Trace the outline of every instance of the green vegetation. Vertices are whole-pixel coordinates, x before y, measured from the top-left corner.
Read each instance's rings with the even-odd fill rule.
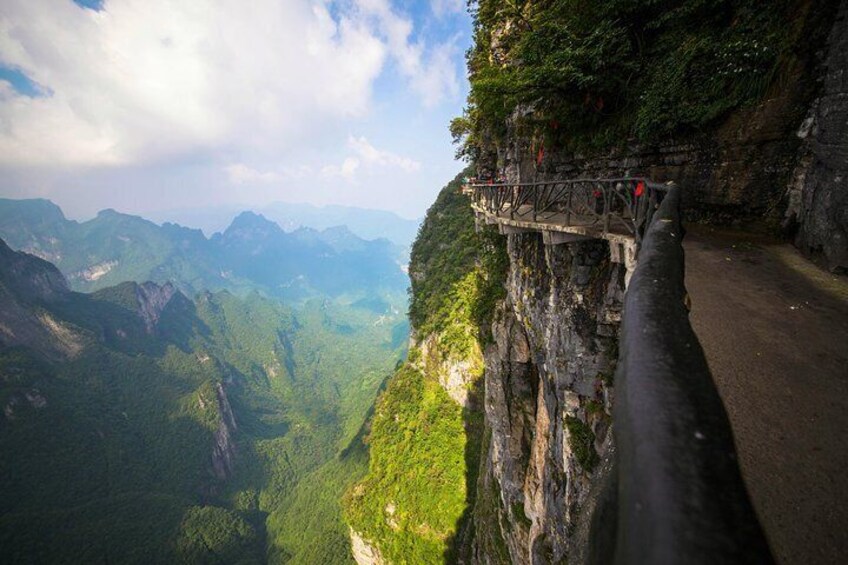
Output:
[[[571,450],[581,467],[587,472],[591,472],[599,461],[599,457],[594,447],[595,436],[590,427],[578,418],[566,415],[565,422],[568,435],[568,443]]]
[[[461,356],[469,351],[472,341],[478,340],[478,329],[490,321],[496,302],[505,296],[504,283],[508,263],[503,240],[491,226],[480,233],[475,232],[473,215],[468,197],[460,193],[463,172],[442,190],[429,210],[413,246],[411,260],[410,322],[421,337],[432,333],[441,334],[441,350]]]
[[[401,356],[406,343],[396,337],[407,325],[396,303],[387,298],[388,311],[380,314],[322,299],[309,300],[295,310],[255,293],[240,298],[226,291],[201,293],[193,301],[177,293],[162,311],[153,333],[149,333],[138,313],[138,284],[127,283],[89,295],[70,293],[55,302],[36,303],[13,294],[16,285],[0,279],[4,299],[14,306],[0,316],[48,314],[86,345],[75,357],[63,361],[41,357],[38,342],[29,347],[0,347],[0,449],[11,456],[0,459],[0,550],[6,562],[237,563],[351,563],[351,559],[339,502],[343,492],[364,475],[368,463],[360,432],[376,395]],[[225,405],[231,405],[236,425],[227,428],[235,456],[226,476],[213,469],[213,448],[223,426]]]
[[[284,511],[277,513],[275,520],[275,528],[278,533],[279,545],[294,550],[290,562],[306,565],[330,563],[352,563],[348,529],[342,518],[341,500],[344,494],[354,482],[361,479],[367,471],[368,461],[367,449],[358,437],[350,446],[335,457],[299,481],[289,497]]]
[[[393,563],[433,563],[442,561],[447,541],[456,534],[457,521],[465,509],[467,495],[464,456],[466,444],[461,407],[451,400],[438,382],[407,364],[395,374],[377,404],[370,437],[370,465],[368,477],[351,491],[347,503],[347,520],[367,539],[375,541],[386,558]]]
[[[483,365],[481,343],[486,338],[481,331],[492,319],[496,302],[505,296],[504,283],[508,263],[502,239],[490,230],[476,234],[468,198],[459,193],[462,174],[444,188],[428,212],[412,250],[410,316],[419,343],[433,340],[433,347],[411,349],[406,363],[397,370],[377,403],[367,439],[371,450],[367,476],[347,492],[344,504],[346,521],[392,563],[421,563],[456,562],[465,549],[463,543],[474,502],[483,432],[482,414],[462,407],[441,386],[448,366],[461,366],[469,396],[476,399],[481,395]]]
[[[241,564],[260,563],[256,552],[258,537],[253,527],[235,513],[222,508],[206,506],[189,508],[183,516],[177,546],[177,552],[181,561],[193,563],[207,563],[211,562]]]
[[[516,125],[539,145],[581,147],[603,146],[633,138],[651,142],[667,134],[701,129],[727,115],[730,110],[758,101],[781,73],[785,73],[792,46],[801,30],[797,26],[787,27],[792,15],[804,9],[798,1],[709,0],[570,0],[516,1],[478,0],[471,5],[474,19],[474,44],[467,54],[471,89],[464,115],[452,121],[451,132],[460,145],[459,153],[475,160],[483,149],[506,136],[508,117],[517,116]]]

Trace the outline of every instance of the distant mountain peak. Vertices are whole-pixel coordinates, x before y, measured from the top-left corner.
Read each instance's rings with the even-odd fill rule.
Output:
[[[230,227],[237,226],[239,227],[244,226],[276,226],[277,224],[268,219],[262,214],[252,211],[241,211],[233,220]]]
[[[14,251],[0,238],[0,282],[26,300],[54,301],[70,292],[67,281],[60,271],[51,263],[28,253]]]
[[[326,236],[337,237],[350,237],[354,238],[361,239],[349,229],[347,225],[338,225],[326,228],[322,233]]]
[[[0,217],[7,214],[12,215],[25,216],[27,220],[31,221],[35,220],[48,221],[67,221],[60,207],[50,200],[41,198],[27,199],[19,199],[21,200],[0,198]]]
[[[248,244],[261,243],[286,235],[279,225],[269,220],[262,215],[251,211],[244,211],[234,218],[229,227],[223,232],[222,237],[224,243]]]
[[[119,221],[139,222],[152,225],[156,225],[146,219],[138,215],[123,213],[112,208],[109,208],[98,211],[97,218],[101,220],[108,219]]]
[[[261,232],[274,233],[283,232],[279,225],[274,222],[267,219],[261,214],[250,211],[243,211],[233,219],[230,225],[224,233],[225,237],[229,233],[231,234],[236,231],[243,231],[247,230],[257,232]]]

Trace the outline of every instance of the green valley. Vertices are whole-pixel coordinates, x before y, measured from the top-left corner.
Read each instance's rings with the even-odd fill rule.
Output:
[[[87,294],[72,292],[60,273],[51,263],[0,244],[0,423],[0,445],[7,456],[0,463],[0,552],[11,562],[234,563],[350,563],[347,529],[341,521],[340,496],[368,467],[360,433],[376,395],[405,350],[408,324],[394,293],[353,293],[359,302],[321,295],[302,296],[295,305],[286,305],[255,284],[239,296],[227,290],[202,291],[190,297],[178,288],[191,285],[126,282]]]

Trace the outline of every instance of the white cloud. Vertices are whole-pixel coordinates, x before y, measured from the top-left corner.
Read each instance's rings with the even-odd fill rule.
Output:
[[[230,165],[224,168],[231,183],[236,184],[272,183],[281,180],[281,175],[273,172],[262,172],[240,163]]]
[[[283,152],[324,128],[338,128],[346,119],[363,117],[370,108],[373,84],[391,57],[410,86],[430,106],[457,92],[456,69],[450,59],[453,45],[431,45],[412,40],[412,21],[397,14],[385,0],[364,0],[340,4],[333,11],[323,0],[258,0],[247,3],[235,0],[106,0],[102,12],[82,9],[68,0],[3,0],[0,9],[0,63],[19,69],[48,92],[49,96],[29,98],[0,83],[0,166],[64,165],[81,166],[124,165],[166,160],[204,151]],[[243,165],[226,173],[240,182],[271,182],[286,172],[262,173]],[[352,177],[359,165],[357,158],[338,166],[338,175]]]
[[[356,182],[356,176],[358,172],[364,169],[368,172],[373,173],[383,169],[400,169],[408,174],[420,170],[421,164],[416,160],[376,148],[364,137],[356,137],[352,135],[348,137],[347,147],[353,154],[346,157],[340,165],[333,164],[322,167],[319,174],[325,179],[343,179],[349,182]]]
[[[338,177],[342,178],[350,182],[354,181],[355,174],[360,166],[360,162],[358,159],[351,157],[346,157],[341,165],[327,165],[321,169],[321,176],[328,179],[332,179]]]
[[[328,164],[318,168],[318,177],[327,180],[335,180],[342,179],[349,182],[355,182],[357,174],[364,169],[369,173],[375,173],[378,169],[399,170],[408,173],[420,171],[421,163],[411,158],[376,148],[363,136],[357,137],[350,134],[347,141],[347,154],[340,164]],[[288,180],[308,180],[315,176],[315,168],[307,164],[302,164],[297,167],[281,167],[277,169],[264,171],[242,163],[233,163],[223,168],[231,184],[251,186],[273,184],[280,184]]]
[[[407,157],[397,155],[388,151],[380,150],[371,145],[365,137],[358,137],[350,136],[348,139],[348,146],[367,165],[387,167],[396,167],[408,172],[414,172],[419,170],[421,166],[419,162]]]
[[[411,39],[413,29],[410,21],[398,15],[392,8],[388,0],[357,0],[358,5],[364,14],[375,19],[379,29],[386,40],[388,52],[397,63],[400,71],[409,81],[412,88],[422,99],[425,105],[431,107],[439,103],[447,97],[456,96],[459,91],[456,68],[451,59],[457,48],[453,42],[441,45],[427,51],[425,43]]]

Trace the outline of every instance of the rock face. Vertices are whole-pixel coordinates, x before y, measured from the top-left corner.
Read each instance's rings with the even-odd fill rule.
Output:
[[[50,263],[27,253],[13,251],[0,239],[0,346],[28,346],[40,352],[49,358],[59,360],[74,357],[83,349],[83,338],[77,331],[52,315],[42,307],[61,300],[69,295],[68,285],[61,273]]]
[[[52,264],[42,259],[26,253],[16,252],[9,248],[4,241],[0,239],[0,280],[8,289],[16,294],[23,300],[49,302],[60,299],[69,292],[68,284],[61,272]]]
[[[238,428],[233,412],[223,385],[218,382],[216,390],[219,423],[214,435],[215,443],[212,454],[212,468],[215,475],[218,479],[224,480],[232,476],[235,467],[236,445],[233,437]]]
[[[493,342],[485,351],[485,439],[477,488],[471,562],[483,564],[506,563],[534,564],[586,562],[588,523],[613,451],[610,414],[614,393],[612,386],[624,289],[624,274],[621,266],[610,264],[606,243],[594,242],[544,246],[537,234],[508,235],[509,270],[506,299],[492,328]],[[709,134],[665,141],[655,146],[629,145],[589,156],[548,149],[540,164],[532,142],[511,131],[503,144],[493,149],[480,169],[503,170],[512,182],[551,178],[645,175],[661,181],[675,181],[684,188],[684,207],[691,218],[740,223],[797,230],[797,246],[810,255],[820,255],[833,271],[846,270],[848,259],[848,2],[843,1],[829,37],[823,69],[817,66],[812,53],[793,82],[758,105],[737,110]],[[816,76],[824,77],[820,90],[816,86]]]
[[[479,347],[475,347],[463,357],[444,355],[440,347],[440,334],[431,334],[417,344],[421,351],[420,369],[438,376],[440,385],[455,402],[464,408],[475,409],[472,392],[475,383],[482,373],[482,354]]]
[[[170,282],[160,286],[161,285],[149,281],[136,286],[136,297],[138,305],[138,313],[145,325],[146,330],[150,335],[154,332],[156,324],[165,308],[177,292],[177,290]]]
[[[104,261],[91,266],[70,276],[71,279],[80,278],[86,281],[91,282],[96,281],[106,275],[120,263],[114,260],[110,261]]]
[[[545,247],[537,234],[508,235],[509,268],[508,295],[492,328],[494,343],[485,350],[485,420],[489,442],[484,448],[475,514],[474,563],[557,563],[580,552],[574,534],[580,521],[581,510],[587,505],[600,460],[609,447],[611,380],[617,355],[617,338],[624,288],[624,268],[610,262],[606,242],[584,242]]]
[[[382,557],[379,550],[370,544],[355,531],[350,528],[350,537],[353,557],[358,565],[382,565],[386,563]]]
[[[832,271],[848,271],[848,2],[843,1],[828,41],[828,54],[825,61],[824,81],[820,97],[816,100],[798,131],[798,137],[803,139],[797,166],[792,177],[785,223],[788,227],[797,226],[796,246],[809,255],[821,255]]]

